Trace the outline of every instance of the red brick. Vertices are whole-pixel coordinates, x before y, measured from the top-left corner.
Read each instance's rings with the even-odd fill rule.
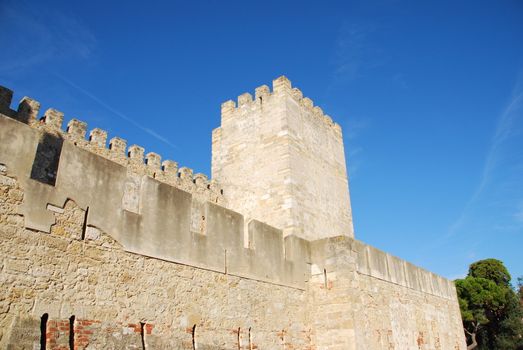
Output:
[[[146,334],[150,335],[151,333],[152,335],[152,331],[154,327],[154,325],[150,324],[146,324],[145,326]]]

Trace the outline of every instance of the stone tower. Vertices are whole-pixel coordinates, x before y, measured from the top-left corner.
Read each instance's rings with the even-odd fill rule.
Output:
[[[283,76],[273,81],[273,92],[266,85],[256,88],[254,100],[248,92],[239,96],[237,107],[234,101],[227,101],[221,105],[221,126],[213,131],[212,142],[212,177],[221,183],[231,209],[243,213],[247,219],[257,219],[283,230],[285,236],[292,234],[310,240],[342,235],[354,237],[346,166],[341,128],[308,98],[304,97],[299,89],[291,87],[291,82]]]

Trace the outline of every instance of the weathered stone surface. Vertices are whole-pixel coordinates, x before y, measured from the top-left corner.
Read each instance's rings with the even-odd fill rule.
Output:
[[[221,183],[226,194],[228,207],[244,214],[246,218],[259,220],[282,230],[286,236],[291,234],[310,240],[341,235],[354,237],[343,143],[341,130],[325,120],[319,107],[313,108],[313,102],[292,90],[290,81],[282,76],[273,82],[273,94],[265,87],[257,88],[255,101],[249,93],[238,96],[238,108],[229,102],[223,104],[221,126],[213,131],[212,146],[212,176]]]

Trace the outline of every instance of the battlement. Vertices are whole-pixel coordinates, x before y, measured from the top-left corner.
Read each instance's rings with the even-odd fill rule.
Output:
[[[86,140],[87,124],[75,118],[69,120],[64,131],[64,114],[56,109],[48,109],[39,119],[37,109],[28,114],[31,118],[9,108],[9,91],[3,88],[0,122],[0,163],[8,176],[19,181],[24,191],[24,201],[18,211],[24,218],[24,226],[29,229],[53,234],[53,227],[60,222],[63,215],[75,215],[67,212],[71,204],[83,214],[79,216],[84,232],[71,238],[78,239],[82,236],[110,237],[128,252],[232,275],[303,289],[308,278],[309,243],[297,237],[284,237],[280,230],[255,220],[245,220],[242,214],[224,208],[222,189],[204,174],[194,174],[192,169],[178,166],[173,160],[161,161],[161,156],[153,152],[145,153],[144,148],[135,144],[127,147],[125,139],[112,137],[107,148],[107,132],[95,127]],[[36,101],[32,106],[40,105]]]
[[[97,128],[92,129],[87,139],[87,123],[75,118],[69,120],[64,131],[64,113],[51,107],[38,119],[40,103],[25,96],[16,111],[11,109],[12,91],[0,86],[0,113],[10,117],[0,119],[1,139],[6,140],[12,135],[22,135],[23,143],[5,142],[0,149],[3,155],[0,162],[24,183],[26,201],[21,209],[27,228],[50,233],[58,212],[62,214],[68,202],[72,200],[87,214],[83,226],[108,234],[128,251],[221,272],[302,288],[312,272],[306,267],[311,261],[311,241],[292,235],[284,236],[282,229],[225,208],[222,191],[214,180],[209,180],[205,174],[197,173],[170,160],[161,161],[161,156],[153,152],[145,153],[144,148],[138,145],[127,146],[126,140],[114,136],[107,145],[107,131]],[[452,292],[433,289],[422,282],[428,280],[439,281],[429,273],[362,243],[351,240],[358,257],[358,272],[367,275],[447,298],[452,297]],[[292,91],[290,82],[283,76],[273,82],[273,95]],[[255,102],[247,93],[239,97],[239,108]],[[256,88],[257,99],[271,95],[267,86]],[[301,98],[302,103],[319,112],[308,98]],[[394,263],[402,268],[389,269]]]
[[[200,197],[214,203],[225,204],[223,192],[217,181],[208,179],[206,175],[202,174],[193,175],[193,170],[186,167],[179,167],[177,162],[170,160],[163,160],[159,154],[152,152],[145,154],[144,148],[138,145],[127,146],[127,141],[119,137],[112,137],[107,146],[108,132],[97,127],[90,131],[87,139],[87,123],[75,118],[68,121],[65,130],[63,129],[64,119],[64,113],[54,108],[49,108],[39,118],[40,103],[29,97],[23,97],[16,110],[11,109],[13,93],[10,89],[0,86],[0,113],[24,123],[34,128],[69,141],[79,148],[89,151],[126,167],[135,174],[146,175],[165,183],[195,194]]]
[[[237,103],[231,99],[221,104],[221,110],[222,124],[235,115],[237,111],[259,109],[269,99],[275,96],[288,96],[293,98],[301,108],[310,114],[314,118],[315,118],[341,135],[341,129],[339,124],[335,123],[331,117],[323,112],[322,108],[315,106],[313,100],[304,96],[301,90],[295,87],[293,88],[290,80],[283,75],[272,81],[272,93],[268,85],[261,85],[255,89],[254,98],[250,93],[246,92],[237,97]]]

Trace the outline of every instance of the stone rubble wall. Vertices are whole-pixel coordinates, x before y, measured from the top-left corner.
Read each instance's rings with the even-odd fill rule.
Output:
[[[147,257],[125,251],[120,244],[104,232],[92,226],[85,231],[85,212],[71,199],[59,210],[52,211],[56,223],[52,225],[50,233],[26,229],[23,224],[24,218],[19,213],[25,195],[17,179],[9,175],[7,167],[1,166],[0,171],[0,284],[0,349],[38,349],[45,334],[48,349],[69,349],[71,338],[75,349],[195,349],[265,349],[281,349],[284,345],[293,349],[310,349],[310,337],[306,311],[303,307],[305,292],[299,289],[254,280]],[[43,315],[47,315],[47,322],[43,332],[41,328]]]

